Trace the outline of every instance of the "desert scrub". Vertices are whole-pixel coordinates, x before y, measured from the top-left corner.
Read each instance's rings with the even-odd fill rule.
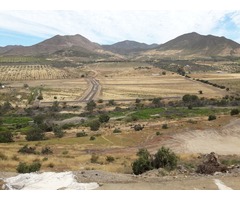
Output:
[[[32,164],[28,164],[24,162],[20,162],[16,169],[18,173],[29,173],[39,171],[41,167],[41,163],[39,162],[33,162]]]

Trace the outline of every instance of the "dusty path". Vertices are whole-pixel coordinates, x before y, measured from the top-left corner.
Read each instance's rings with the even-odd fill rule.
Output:
[[[86,79],[88,83],[89,87],[88,88],[81,98],[80,97],[79,101],[84,102],[88,102],[92,100],[93,100],[93,99],[99,91],[100,89],[100,85],[99,83],[95,78],[91,77]]]

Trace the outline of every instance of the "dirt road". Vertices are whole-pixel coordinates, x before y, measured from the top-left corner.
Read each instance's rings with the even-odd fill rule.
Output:
[[[99,91],[100,89],[100,85],[99,83],[95,78],[91,77],[86,79],[88,83],[89,86],[85,93],[79,100],[79,101],[84,102],[88,102],[92,100],[93,100],[93,99]]]

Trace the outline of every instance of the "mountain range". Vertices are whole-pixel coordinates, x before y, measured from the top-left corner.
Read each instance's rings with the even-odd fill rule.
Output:
[[[194,32],[192,33],[188,33],[180,36],[163,44],[153,44],[149,45],[144,43],[140,43],[135,41],[131,41],[127,40],[110,45],[102,45],[95,43],[80,35],[71,35],[63,36],[57,35],[40,43],[30,46],[12,46],[0,47],[0,56],[52,56],[81,57],[110,58],[123,58],[129,55],[134,55],[138,58],[160,56],[164,57],[175,56],[197,57],[220,56],[240,56],[240,44],[224,37],[220,37],[211,35],[201,35]]]

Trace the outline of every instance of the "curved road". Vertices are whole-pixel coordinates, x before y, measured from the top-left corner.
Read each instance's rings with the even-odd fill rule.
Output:
[[[88,102],[92,100],[96,95],[97,93],[100,89],[100,85],[99,83],[95,78],[91,77],[87,79],[88,84],[89,82],[89,87],[85,93],[79,100],[81,102]]]

